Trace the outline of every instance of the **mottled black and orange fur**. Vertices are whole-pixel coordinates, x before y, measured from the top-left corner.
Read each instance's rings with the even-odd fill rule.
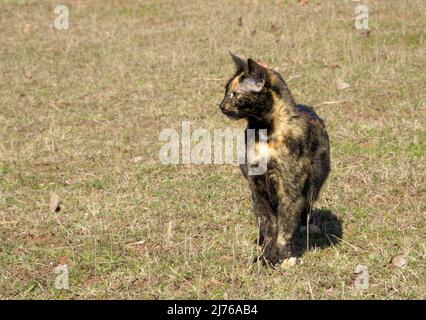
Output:
[[[294,252],[292,239],[301,222],[306,222],[307,214],[313,203],[318,197],[320,190],[330,171],[330,154],[329,139],[324,123],[310,107],[296,103],[283,78],[275,71],[250,59],[246,60],[231,54],[237,68],[236,74],[226,83],[224,98],[220,105],[221,111],[231,119],[247,119],[247,129],[267,129],[267,143],[262,143],[256,139],[256,151],[267,158],[267,172],[261,175],[248,175],[248,162],[240,166],[251,188],[254,212],[259,226],[259,241],[263,247],[263,258],[266,263],[274,264],[292,256]]]

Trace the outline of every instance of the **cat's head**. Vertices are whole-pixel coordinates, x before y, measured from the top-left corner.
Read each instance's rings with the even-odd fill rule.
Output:
[[[236,73],[228,81],[225,87],[225,96],[220,104],[220,108],[225,115],[232,119],[252,118],[257,119],[262,119],[268,116],[272,111],[273,100],[271,86],[271,70],[257,62],[251,59],[245,60],[230,53],[233,60],[237,68]]]

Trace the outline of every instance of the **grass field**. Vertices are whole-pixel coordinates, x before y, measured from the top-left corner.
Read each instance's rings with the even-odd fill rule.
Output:
[[[310,1],[304,5],[295,0],[279,1],[202,1],[198,0],[82,1],[2,0],[0,10],[0,299],[113,299],[216,299],[426,299],[426,72],[426,3],[422,0],[363,1],[369,8],[369,36],[354,28],[354,10],[360,1]],[[327,124],[332,146],[332,173],[315,208],[319,216],[329,215],[341,226],[339,238],[332,237],[323,223],[321,235],[311,235],[311,244],[294,267],[271,269],[250,263],[260,249],[254,244],[257,233],[248,187],[236,165],[163,165],[158,161],[160,131],[166,127],[180,130],[182,121],[191,121],[191,128],[240,128],[245,124],[228,120],[218,109],[224,85],[234,68],[227,50],[265,62],[282,73],[298,102],[312,105]],[[70,30],[53,29],[56,5],[65,4],[69,7]],[[66,263],[69,269],[69,290],[54,289],[55,267]],[[355,267],[360,264],[369,267],[369,289],[355,289]],[[49,212],[49,198],[53,191],[61,197],[61,212]],[[402,268],[393,268],[388,262],[397,254],[404,254],[408,263]],[[349,87],[338,91],[337,81],[349,83]]]

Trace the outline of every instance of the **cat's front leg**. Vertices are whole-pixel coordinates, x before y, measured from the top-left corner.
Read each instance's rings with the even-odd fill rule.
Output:
[[[257,243],[262,246],[265,242],[267,236],[268,226],[268,217],[270,209],[267,200],[261,196],[257,194],[257,193],[254,189],[252,192],[252,201],[253,211],[255,215],[258,228],[258,236]]]
[[[291,257],[294,255],[294,250],[292,240],[293,236],[297,229],[300,223],[300,216],[302,212],[305,207],[305,200],[302,196],[296,197],[286,196],[283,200],[279,205],[277,211],[277,237],[278,259],[280,262]]]
[[[277,245],[277,234],[278,224],[277,217],[275,214],[271,214],[268,216],[267,229],[265,234],[265,238],[263,246],[263,256],[264,262],[271,265],[275,265],[279,260],[279,248]]]
[[[305,200],[303,196],[301,196],[303,187],[298,181],[304,181],[300,177],[284,181],[282,177],[278,175],[274,175],[270,174],[267,180],[267,185],[269,200],[273,205],[275,216],[276,214],[276,236],[275,236],[277,255],[277,260],[280,262],[285,259],[292,257],[294,253],[292,241],[293,236],[298,226],[299,226],[301,214],[305,206]]]
[[[253,210],[255,214],[259,229],[259,233],[258,244],[262,246],[262,257],[263,261],[269,264],[275,264],[278,260],[278,252],[276,244],[277,228],[277,217],[270,205],[269,200],[264,194],[255,188],[252,190]]]

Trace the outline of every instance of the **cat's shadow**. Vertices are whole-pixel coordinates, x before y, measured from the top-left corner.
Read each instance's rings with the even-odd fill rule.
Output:
[[[296,257],[301,257],[307,250],[317,249],[321,249],[336,245],[342,238],[343,234],[342,223],[341,219],[332,213],[331,210],[325,209],[314,209],[310,221],[309,242],[306,227],[300,226],[298,230],[294,235],[292,240],[295,252],[294,253]]]

